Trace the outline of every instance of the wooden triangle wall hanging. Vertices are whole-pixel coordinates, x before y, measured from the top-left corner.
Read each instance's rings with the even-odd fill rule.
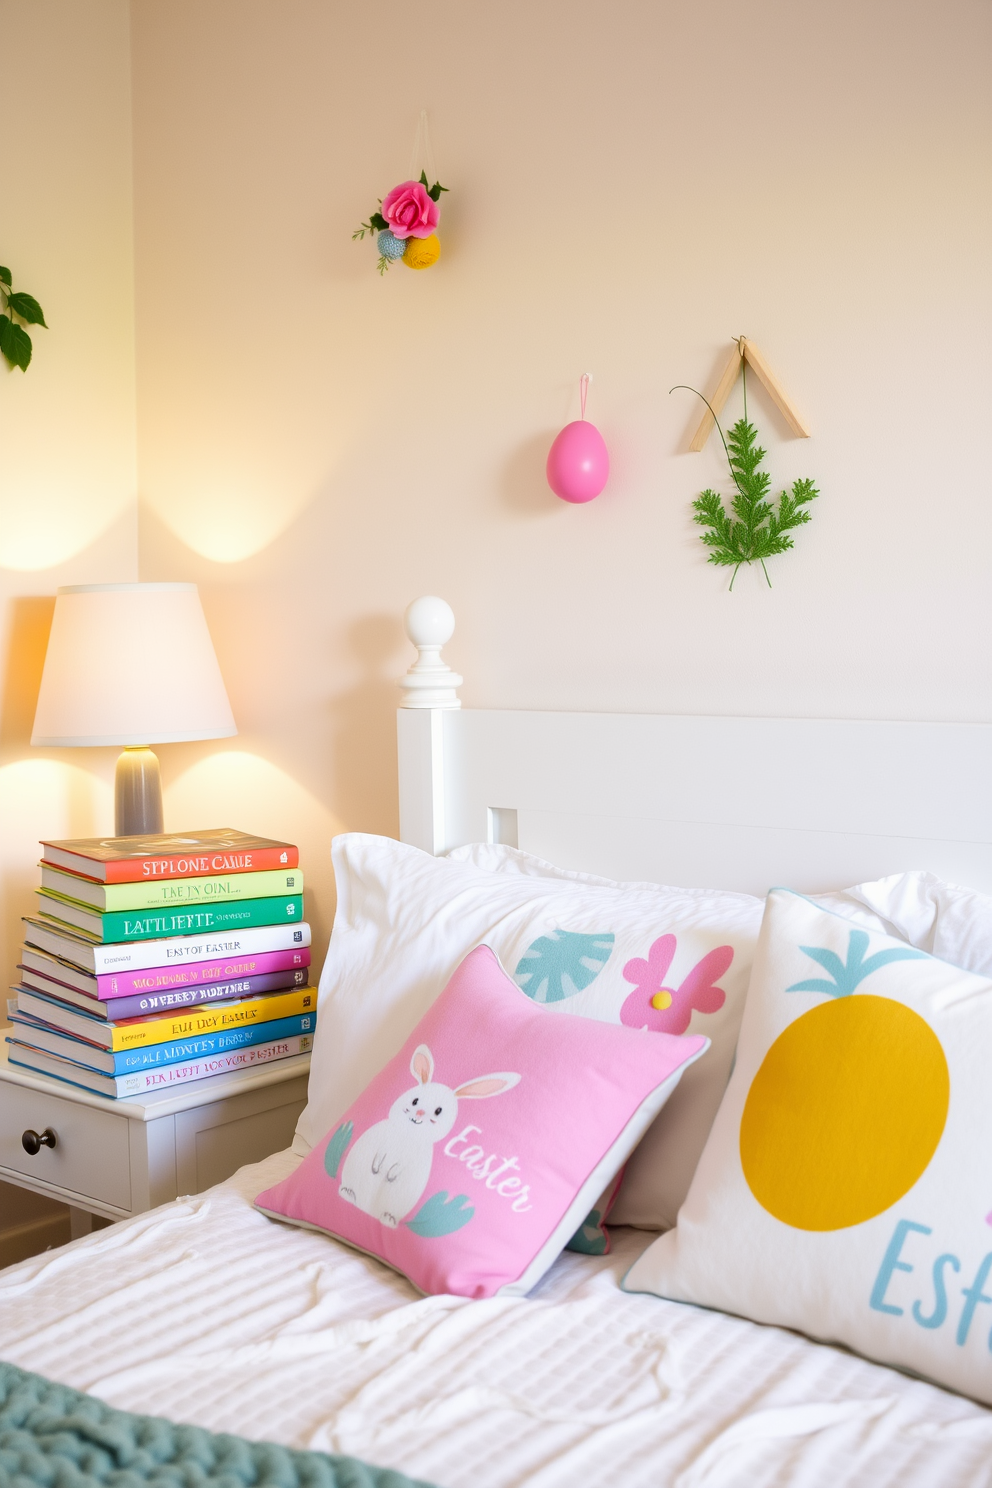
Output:
[[[706,409],[689,445],[690,452],[701,452],[725,403],[739,376],[744,362],[753,370],[794,433],[801,438],[810,438],[810,431],[775,376],[765,359],[752,341],[743,336],[734,340],[731,356],[709,401],[711,407]]]

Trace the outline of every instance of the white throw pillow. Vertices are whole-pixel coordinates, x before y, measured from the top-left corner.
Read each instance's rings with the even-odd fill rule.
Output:
[[[811,897],[812,901],[872,931],[893,935],[954,965],[992,976],[992,899],[980,892],[943,881],[925,870],[914,870]],[[657,1122],[629,1161],[618,1196],[609,1213],[610,1223],[650,1226],[659,1212],[653,1198],[657,1184],[656,1170],[663,1166],[672,1174],[673,1187],[685,1197],[703,1143],[682,1141],[681,1121],[697,1121],[703,1141],[722,1097],[730,1065],[718,1058],[696,1064],[666,1121]],[[617,888],[617,882],[559,868],[519,850],[500,845],[474,844],[455,849],[448,857],[492,871],[535,877],[551,877]],[[675,1217],[666,1218],[662,1227],[669,1228]]]
[[[992,1052],[992,981],[859,926],[783,889],[769,894],[731,1079],[675,1230],[655,1241],[628,1273],[623,1286],[795,1329],[913,1371],[992,1404],[992,1185],[985,1156],[992,1146],[992,1104],[987,1091]]]
[[[389,838],[345,833],[334,840],[332,853],[339,896],[334,928],[320,983],[308,1105],[299,1122],[296,1150],[306,1152],[325,1136],[381,1068],[396,1055],[465,956],[479,944],[488,944],[523,991],[556,1012],[675,1033],[706,1034],[712,1049],[690,1069],[632,1158],[612,1220],[658,1228],[673,1224],[728,1079],[762,908],[761,901],[745,894],[669,888],[651,884],[622,884],[560,871],[516,853],[515,871],[493,871],[461,853],[440,859]],[[486,849],[497,858],[513,849]]]

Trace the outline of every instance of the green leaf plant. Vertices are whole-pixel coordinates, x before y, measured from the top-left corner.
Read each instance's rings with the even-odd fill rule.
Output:
[[[725,435],[718,418],[705,396],[687,385],[676,385],[697,394],[710,410],[722,440],[735,490],[728,508],[716,490],[706,489],[693,501],[694,522],[705,529],[699,536],[710,552],[708,562],[733,569],[729,588],[731,592],[740,566],[759,561],[769,587],[771,583],[764,560],[793,548],[792,530],[812,520],[807,505],[820,494],[812,479],[796,479],[790,492],[782,491],[776,503],[768,498],[771,476],[759,468],[767,452],[757,444],[758,432],[747,416],[746,363],[742,363],[744,414]]]
[[[41,307],[34,297],[26,293],[13,291],[11,270],[0,265],[0,350],[11,369],[18,367],[25,372],[31,360],[33,348],[31,338],[20,322],[47,327]]]

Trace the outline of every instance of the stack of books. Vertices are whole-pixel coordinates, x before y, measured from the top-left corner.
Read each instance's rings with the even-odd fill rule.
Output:
[[[316,1022],[316,989],[309,985],[311,927],[304,921],[303,880],[296,847],[227,828],[185,834],[43,842],[38,914],[26,919],[15,1000],[10,1002],[9,1061],[113,1098],[136,1095],[267,1063],[309,1051]]]

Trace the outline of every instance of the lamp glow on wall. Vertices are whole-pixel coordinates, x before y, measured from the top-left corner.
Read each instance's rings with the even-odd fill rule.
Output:
[[[115,773],[115,834],[119,836],[162,832],[164,826],[159,762],[149,745],[234,736],[237,731],[195,583],[126,583],[70,586],[58,589],[31,740],[32,745],[84,747],[122,746]]]

